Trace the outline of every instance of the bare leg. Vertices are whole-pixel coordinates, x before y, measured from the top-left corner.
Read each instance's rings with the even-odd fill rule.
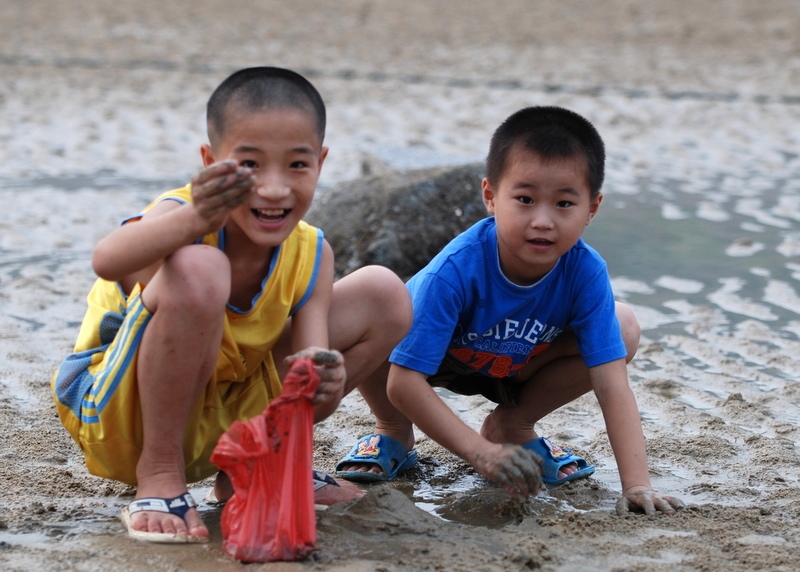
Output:
[[[535,424],[549,413],[574,400],[591,390],[587,369],[584,365],[581,358],[576,356],[557,359],[538,370],[525,384],[519,396],[518,403],[514,405],[502,404],[497,406],[485,420],[481,429],[481,435],[490,441],[497,443],[523,444],[538,436],[534,429]]]
[[[363,268],[364,276],[357,276],[356,272],[336,284],[341,287],[335,292],[331,319],[332,329],[332,345],[347,348],[344,352],[348,374],[346,394],[357,387],[376,418],[376,431],[396,439],[410,449],[415,444],[411,423],[392,405],[387,396],[386,387],[389,365],[387,358],[396,345],[400,342],[410,328],[413,317],[410,299],[405,285],[393,274],[380,267]]]
[[[171,498],[186,492],[183,440],[187,421],[192,408],[213,373],[221,340],[224,309],[230,293],[230,267],[224,254],[211,247],[197,245],[184,248],[169,257],[143,291],[143,301],[153,315],[143,337],[137,364],[143,426],[143,449],[137,465],[137,498],[152,497]],[[195,509],[189,509],[184,520],[174,515],[145,511],[132,514],[132,524],[135,529],[184,535],[208,536],[208,531]]]
[[[410,297],[404,284],[394,273],[383,267],[369,265],[346,276],[334,284],[329,323],[329,345],[343,353],[347,376],[345,394],[358,387],[377,420],[376,431],[395,438],[409,449],[413,447],[414,441],[412,425],[390,402],[386,393],[386,384],[388,368],[387,357],[409,330],[413,319]],[[284,367],[282,358],[291,353],[289,325],[274,350],[276,364],[280,368]],[[328,491],[323,494],[348,492],[355,485],[338,480],[344,491]],[[321,491],[332,487],[322,487]],[[282,377],[286,371],[280,371]]]
[[[407,451],[414,447],[414,438],[412,422],[389,401],[386,388],[389,367],[388,356],[405,335],[410,327],[413,317],[410,300],[405,286],[400,284],[402,291],[385,299],[376,299],[367,307],[362,307],[362,297],[359,293],[359,284],[370,284],[372,278],[368,276],[348,289],[343,289],[342,315],[347,316],[348,308],[361,307],[363,313],[358,321],[363,324],[371,324],[381,344],[377,350],[370,349],[364,339],[352,346],[357,360],[370,365],[362,368],[363,374],[355,379],[350,379],[348,371],[347,393],[357,386],[376,419],[375,432],[396,439]],[[381,468],[373,464],[342,466],[343,470],[382,472]],[[387,324],[376,321],[377,316],[391,321]],[[373,361],[376,357],[380,360],[376,365]],[[352,333],[348,341],[352,343]],[[394,282],[390,278],[389,285]],[[346,356],[346,364],[350,363]]]
[[[523,444],[537,437],[534,427],[536,423],[548,414],[591,390],[588,370],[581,359],[575,338],[570,336],[561,339],[546,352],[533,360],[529,366],[520,373],[520,377],[526,380],[517,405],[498,405],[485,420],[481,429],[481,435],[492,442],[503,443]],[[617,312],[627,352],[626,362],[630,362],[638,348],[640,328],[630,308],[623,304],[617,303]],[[578,470],[577,464],[563,466],[558,477],[564,477]]]

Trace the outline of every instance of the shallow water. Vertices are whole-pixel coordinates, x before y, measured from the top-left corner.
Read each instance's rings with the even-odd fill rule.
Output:
[[[584,236],[606,258],[618,297],[662,313],[662,323],[653,322],[655,336],[670,333],[681,326],[667,322],[672,317],[680,321],[679,312],[669,307],[682,303],[710,306],[721,313],[721,318],[733,328],[744,319],[751,318],[768,324],[771,329],[790,335],[800,314],[800,297],[797,292],[800,246],[800,193],[796,184],[777,182],[747,197],[728,196],[709,190],[702,194],[687,192],[680,182],[673,181],[660,185],[644,185],[648,192],[623,197],[608,191],[607,202]],[[709,204],[709,194],[716,201]]]

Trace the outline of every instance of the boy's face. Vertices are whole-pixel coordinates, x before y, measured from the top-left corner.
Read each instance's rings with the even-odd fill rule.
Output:
[[[214,146],[205,145],[200,149],[205,167],[222,160],[231,160],[252,170],[255,177],[255,184],[247,200],[229,214],[228,225],[235,224],[254,244],[265,247],[275,247],[285,240],[303,217],[310,206],[328,149],[321,146],[313,118],[303,110],[289,108],[252,111],[234,109],[227,111],[224,132]]]
[[[489,214],[495,215],[500,263],[504,273],[512,282],[522,285],[535,283],[554,267],[560,257],[574,246],[597,211],[602,200],[601,193],[592,198],[588,184],[585,159],[573,158],[544,161],[536,154],[518,144],[511,150],[506,167],[496,185],[484,179],[482,186],[484,203]]]

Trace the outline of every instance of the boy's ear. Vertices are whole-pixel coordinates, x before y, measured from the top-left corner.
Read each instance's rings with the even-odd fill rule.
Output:
[[[483,178],[482,183],[482,194],[483,202],[488,213],[488,214],[493,215],[495,214],[495,193],[490,182],[487,178]]]
[[[319,157],[318,171],[319,169],[320,171],[325,160],[328,155],[329,149],[327,146],[322,146],[321,149]]]
[[[200,150],[200,152],[204,167],[207,167],[214,163],[215,161],[213,153],[213,150],[209,144],[202,144]]]
[[[588,226],[594,217],[597,213],[604,196],[602,193],[598,193],[595,197],[592,198],[588,217],[584,226]]]

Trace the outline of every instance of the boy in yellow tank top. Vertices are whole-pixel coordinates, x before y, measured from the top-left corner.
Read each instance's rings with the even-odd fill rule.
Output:
[[[228,77],[212,94],[207,108],[208,142],[200,147],[204,168],[186,187],[165,193],[98,243],[91,259],[98,278],[88,297],[88,307],[73,354],[65,359],[53,377],[52,388],[60,418],[83,451],[91,473],[137,486],[136,499],[122,512],[130,536],[156,542],[204,542],[209,535],[186,485],[214,474],[218,469],[208,460],[218,439],[234,420],[247,419],[262,412],[278,393],[292,357],[330,348],[337,350],[338,361],[317,366],[322,380],[314,400],[316,422],[332,414],[345,394],[371,376],[386,374],[375,371],[410,327],[412,315],[408,292],[399,278],[383,267],[364,267],[333,284],[333,254],[321,231],[301,221],[311,203],[324,160],[325,105],[316,89],[301,75],[279,68],[261,67],[241,70]],[[360,495],[357,488],[318,475],[317,502],[330,503]],[[221,501],[233,494],[225,476],[219,473],[214,492]]]

